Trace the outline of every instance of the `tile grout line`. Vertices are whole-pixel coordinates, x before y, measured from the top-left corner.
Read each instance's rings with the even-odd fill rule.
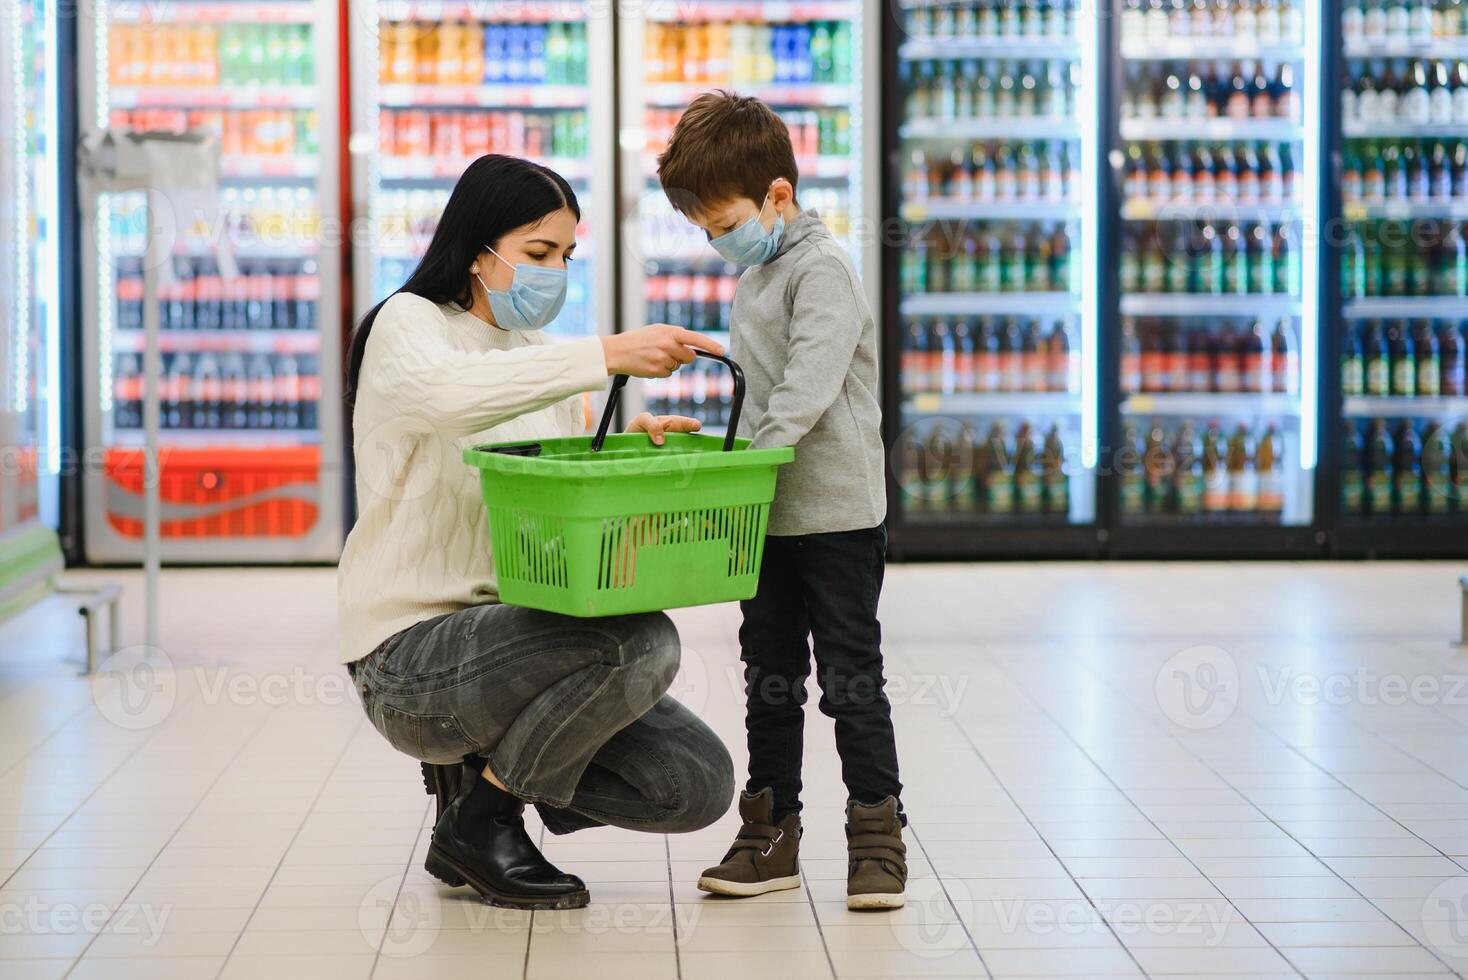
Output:
[[[113,769],[99,780],[96,784],[41,840],[11,872],[0,879],[0,890],[3,890],[8,883],[45,845],[111,778],[138,753],[144,749],[159,733],[160,725],[155,725],[153,730],[130,752],[119,761]],[[59,733],[63,728],[86,710],[85,705],[66,718],[57,729],[36,745],[37,749]],[[1,777],[27,760],[23,758],[1,773]],[[193,703],[191,699],[182,705],[176,704],[174,710],[189,706]]]
[[[394,917],[398,914],[399,904],[402,894],[416,854],[417,841],[421,838],[422,832],[428,821],[428,814],[435,811],[436,805],[436,796],[429,799],[415,837],[413,846],[410,850],[404,866],[402,878],[401,878],[386,920],[382,938],[375,948],[373,961],[368,973],[368,980],[374,976],[382,955],[382,946],[389,932],[391,931]],[[307,819],[312,814],[308,810]],[[287,845],[287,854],[291,846]],[[253,909],[250,916],[253,917]],[[246,927],[249,920],[247,918]],[[329,781],[330,776],[326,777]],[[267,891],[269,884],[267,882]]]
[[[678,980],[682,980],[681,953],[679,939],[679,933],[674,884],[673,870],[671,864],[671,857],[670,840],[668,834],[663,834],[668,882],[669,906],[671,914],[675,961],[675,975]]]
[[[72,973],[95,943],[98,936],[102,935],[115,916],[117,911],[137,889],[139,883],[153,867],[157,860],[177,836],[180,830],[197,811],[202,802],[220,781],[233,763],[248,747],[251,742],[262,732],[277,709],[272,707],[243,741],[239,747],[221,767],[219,772],[203,789],[195,803],[182,818],[140,873],[106,921],[90,938],[72,962],[63,976],[63,980]],[[98,789],[116,775],[120,766],[98,785]],[[144,743],[145,747],[159,732],[155,731]],[[156,729],[160,730],[165,726],[159,725]],[[129,755],[129,761],[136,752]]]
[[[1453,969],[1435,950],[1430,948],[1408,930],[1392,916],[1388,915],[1375,901],[1367,896],[1349,880],[1327,864],[1316,853],[1265,811],[1259,804],[1255,802],[1228,777],[1218,770],[1212,764],[1175,736],[1144,711],[1138,711],[1154,728],[1159,730],[1174,744],[1194,759],[1258,812],[1267,821],[1328,870],[1360,898],[1400,930],[1417,945],[1448,969],[1453,976],[1463,977],[1462,973]],[[1246,710],[1243,714],[1257,729],[1267,733],[1288,750],[1294,753],[1332,779],[1339,781],[1335,776],[1299,752],[1296,748],[1263,724]],[[1082,661],[1076,661],[1077,665],[1097,681],[1134,708],[1139,707],[1124,691],[1117,688],[1102,678]],[[1277,950],[1293,966],[1295,965],[1282,950]],[[1258,930],[1257,925],[1245,915],[1245,919]],[[1265,935],[1266,942],[1273,944]],[[1411,831],[1403,825],[1402,830]],[[1169,835],[1168,840],[1173,841]],[[1006,670],[1006,676],[1010,676]]]
[[[808,878],[802,868],[800,874],[802,887],[805,892],[819,938],[822,945],[822,950],[833,978],[838,978],[838,976],[829,947],[825,939],[823,930],[810,887]]]
[[[971,735],[950,713],[946,718],[966,741],[975,755],[994,780],[995,784],[1003,793],[1034,834],[1045,846],[1090,907],[1098,914],[1113,938],[1144,977],[1150,976],[1140,963],[1130,948],[1123,942],[1110,921],[1098,908],[1095,901],[1055,850],[1048,839],[1040,832],[1029,815],[1019,803],[989,762]],[[935,876],[941,879],[937,866],[933,865]],[[967,635],[967,631],[959,627],[960,635]]]
[[[956,719],[950,716],[949,720],[960,733],[1003,793],[1031,830],[1051,854],[1091,908],[1098,914],[1112,936],[1144,977],[1150,976],[1137,959],[1131,949],[1123,942],[1110,921],[1098,908],[1095,901],[1054,849],[1049,840],[1039,831],[1034,822],[1014,797],[982,752],[971,736]]]
[[[909,823],[908,829],[923,856],[924,860],[934,872],[934,876],[960,927],[969,941],[970,947],[974,950],[986,977],[992,980],[994,975],[977,944],[969,927],[964,921],[954,902],[945,882],[938,872],[937,867],[929,856],[915,828]]]
[[[299,837],[301,831],[323,794],[332,774],[340,764],[341,760],[349,750],[352,742],[366,720],[365,716],[358,720],[357,724],[345,740],[342,748],[322,782],[316,794],[291,839],[286,846],[245,920],[226,954],[216,978],[226,969],[239,942],[259,908],[260,902],[268,891],[285,859]]]
[[[534,931],[536,910],[528,909],[525,950],[522,964],[522,980],[528,980],[531,953]],[[543,851],[547,831],[542,823],[539,838],[536,842],[537,847]],[[486,901],[481,895],[481,901]]]
[[[1022,690],[1026,697],[1045,718],[1050,721],[1096,770],[1131,807],[1178,852],[1211,887],[1215,888],[1223,899],[1284,961],[1302,977],[1307,975],[1251,921],[1226,893],[1213,882],[1212,877],[1202,870],[1193,858],[1184,851],[1169,834],[1162,829],[1156,822],[1097,762],[1088,750],[1078,742],[1067,728],[1061,724],[1057,718],[1034,697],[1028,686],[1013,676],[998,660],[988,653],[984,653],[985,657],[998,668],[1003,675]],[[1207,767],[1206,763],[1199,759],[1200,763]],[[1250,801],[1251,806],[1259,807]],[[1240,792],[1231,786],[1234,792]]]

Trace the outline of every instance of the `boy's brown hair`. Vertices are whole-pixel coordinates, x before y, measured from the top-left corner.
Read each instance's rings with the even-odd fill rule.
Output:
[[[671,203],[682,214],[693,214],[742,196],[761,203],[775,179],[786,178],[795,188],[799,178],[788,128],[778,115],[760,100],[719,89],[696,97],[680,118],[664,152],[658,156],[658,177]]]

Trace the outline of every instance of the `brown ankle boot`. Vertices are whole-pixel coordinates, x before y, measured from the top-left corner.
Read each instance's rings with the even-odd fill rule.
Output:
[[[705,870],[696,885],[700,890],[725,896],[748,897],[772,891],[800,887],[798,848],[801,829],[799,814],[789,814],[777,825],[772,823],[773,798],[771,789],[765,788],[755,795],[741,793],[739,809],[743,824],[735,841],[719,865]]]
[[[889,909],[903,907],[907,869],[897,800],[891,796],[871,806],[852,801],[848,803],[846,831],[849,855],[847,904],[849,909]]]

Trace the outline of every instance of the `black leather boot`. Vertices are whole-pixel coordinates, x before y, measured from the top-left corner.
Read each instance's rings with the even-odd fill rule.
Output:
[[[523,822],[524,802],[477,776],[451,801],[435,828],[425,864],[426,870],[451,886],[470,885],[493,906],[521,909],[573,909],[589,904],[589,893],[579,877],[561,871],[545,859],[526,831]]]
[[[435,826],[454,798],[458,795],[464,780],[466,765],[462,763],[449,765],[432,764],[424,762],[421,766],[426,794],[436,797]]]
[[[462,763],[445,765],[420,762],[426,793],[436,798],[435,826],[453,800],[460,792],[466,780],[477,778],[487,763],[487,759],[482,756],[471,754],[464,757]]]

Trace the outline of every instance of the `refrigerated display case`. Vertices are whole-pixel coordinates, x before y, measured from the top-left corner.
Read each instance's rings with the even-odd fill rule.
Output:
[[[1318,238],[1321,188],[1321,15],[1319,5],[1288,0],[1263,5],[1243,0],[1198,5],[1116,0],[1115,121],[1110,163],[1117,301],[1108,330],[1115,356],[1107,360],[1118,395],[1105,463],[1112,479],[1111,554],[1312,554],[1323,546],[1314,509],[1318,446],[1320,315]]]
[[[889,11],[885,49],[888,122],[884,216],[899,230],[884,249],[884,410],[892,477],[888,503],[892,550],[898,556],[1091,555],[1105,538],[1097,513],[1099,432],[1098,113],[1105,21],[1073,0],[1000,5],[903,0]]]
[[[215,200],[176,199],[162,221],[173,255],[159,270],[162,554],[166,561],[212,563],[331,561],[342,543],[340,399],[340,247],[337,4],[328,0],[185,0],[160,6],[102,2],[80,30],[81,134],[109,128],[161,131],[210,130],[221,144],[221,184]],[[102,448],[102,464],[85,475],[85,556],[99,562],[136,562],[142,551],[143,254],[147,231],[144,194],[95,193],[83,187],[84,443]]]
[[[1333,327],[1326,370],[1332,423],[1326,433],[1332,492],[1323,505],[1333,514],[1333,552],[1343,556],[1458,556],[1468,550],[1468,397],[1464,374],[1468,319],[1468,6],[1416,0],[1383,5],[1346,0],[1327,26],[1330,50],[1338,56],[1329,93],[1333,156],[1331,213],[1340,215],[1326,261]]]
[[[59,446],[59,337],[57,226],[57,10],[45,0],[21,0],[0,11],[0,148],[0,302],[5,308],[0,314],[0,616],[34,593],[62,564],[57,538]]]
[[[522,156],[554,168],[574,186],[582,214],[564,309],[547,330],[553,338],[577,338],[613,330],[614,243],[612,26],[608,9],[586,0],[556,0],[532,5],[511,0],[461,1],[369,0],[353,5],[351,81],[354,212],[372,231],[354,250],[355,320],[401,286],[420,260],[455,182],[472,160],[490,151]]]
[[[876,172],[878,89],[875,0],[688,0],[655,0],[639,7],[619,9],[618,81],[622,131],[622,320],[629,328],[662,321],[689,327],[727,343],[734,287],[741,270],[722,261],[699,230],[671,208],[656,177],[656,161],[684,108],[701,93],[723,88],[762,99],[785,120],[790,130],[798,171],[797,200],[802,208],[816,211],[854,260],[875,310],[876,236],[857,234],[877,209],[877,186],[865,176]],[[624,396],[625,411],[689,415],[703,420],[706,432],[721,433],[727,425],[733,390],[732,378],[717,364],[698,362],[663,380],[634,380]]]

